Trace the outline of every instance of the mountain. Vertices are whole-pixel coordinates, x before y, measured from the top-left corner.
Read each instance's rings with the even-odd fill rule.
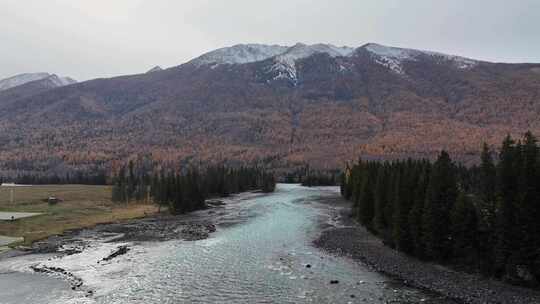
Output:
[[[160,66],[156,66],[146,72],[147,73],[149,73],[161,71],[163,70]]]
[[[67,77],[60,77],[54,74],[44,73],[24,73],[26,74],[21,74],[4,79],[0,80],[0,91],[6,90],[15,87],[23,85],[30,82],[39,81],[44,81],[48,83],[52,87],[58,87],[76,83],[74,79]]]
[[[309,45],[298,43],[292,47],[275,45],[264,45],[256,44],[238,45],[228,48],[224,48],[213,51],[203,55],[189,62],[189,63],[198,67],[206,65],[212,68],[226,64],[243,64],[267,60],[271,58],[271,65],[267,67],[265,72],[272,75],[274,80],[279,79],[288,79],[294,83],[297,79],[296,68],[296,61],[313,55],[317,53],[325,53],[332,57],[343,56],[351,54],[355,49],[347,47],[338,47],[328,44],[321,44]]]
[[[403,63],[409,61],[418,61],[423,56],[429,57],[433,60],[450,63],[459,69],[468,69],[473,67],[479,62],[474,60],[462,57],[434,52],[428,51],[423,51],[383,46],[378,44],[370,43],[362,47],[373,55],[377,63],[385,66],[394,72],[400,74],[404,74]]]
[[[113,166],[117,162],[136,155],[145,155],[157,160],[168,161],[182,160],[243,161],[263,160],[282,167],[307,162],[317,167],[340,167],[347,161],[359,158],[433,157],[442,149],[449,150],[452,155],[465,162],[476,159],[483,141],[497,146],[506,134],[518,135],[528,129],[540,135],[540,64],[516,64],[494,63],[434,52],[392,47],[370,43],[357,48],[341,47],[325,44],[284,46],[251,44],[234,46],[212,51],[179,66],[156,72],[105,79],[98,79],[28,95],[0,92],[0,147],[1,171],[62,170]]]
[[[21,74],[4,79],[0,80],[0,90],[4,90],[24,84],[30,82],[43,79],[48,77],[50,75],[47,73],[24,73],[26,74]]]
[[[276,45],[248,44],[235,45],[235,46],[218,49],[207,53],[190,61],[190,64],[198,66],[207,65],[211,65],[215,66],[225,64],[242,64],[260,61],[276,56],[283,53],[289,49],[289,47]]]
[[[50,83],[57,87],[60,87],[70,85],[78,82],[74,79],[69,77],[60,77],[54,74],[53,74],[46,78],[45,79],[50,81]]]

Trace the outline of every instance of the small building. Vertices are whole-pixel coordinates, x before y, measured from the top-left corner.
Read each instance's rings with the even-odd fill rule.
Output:
[[[50,196],[48,199],[48,203],[51,205],[57,204],[59,201],[59,199],[53,196]]]

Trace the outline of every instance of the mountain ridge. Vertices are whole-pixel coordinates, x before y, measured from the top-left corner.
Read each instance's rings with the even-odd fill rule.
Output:
[[[340,47],[330,44],[319,43],[310,45],[299,42],[291,46],[276,45],[256,44],[239,44],[229,47],[220,48],[206,53],[187,62],[189,64],[201,65],[210,64],[242,64],[266,60],[278,56],[284,56],[301,50],[300,55],[290,56],[296,59],[304,58],[317,52],[326,53],[332,56],[349,56],[354,55],[354,52],[360,49],[366,49],[376,55],[394,58],[395,59],[411,59],[421,54],[440,57],[449,60],[457,60],[466,62],[470,65],[482,61],[465,57],[437,52],[410,48],[394,47],[370,42],[356,48],[345,46]],[[245,53],[250,53],[249,56]]]
[[[0,93],[0,159],[4,160],[0,171],[35,170],[40,171],[113,166],[115,162],[138,155],[145,155],[160,161],[195,160],[248,162],[258,160],[281,166],[308,162],[317,167],[341,167],[347,161],[362,155],[367,158],[432,157],[441,149],[446,149],[463,161],[476,158],[483,141],[496,146],[506,134],[517,134],[527,129],[540,134],[540,64],[501,64],[475,60],[470,65],[466,58],[432,52],[385,47],[381,49],[361,47],[339,53],[327,45],[324,52],[316,52],[312,46],[296,45],[303,52],[281,67],[276,65],[283,48],[264,49],[260,54],[255,47],[237,64],[230,63],[237,53],[222,49],[229,63],[216,64],[216,55],[206,56],[203,64],[196,64],[192,61],[169,69],[143,74],[93,80],[28,95],[18,93],[17,98]]]
[[[56,87],[60,87],[78,82],[70,77],[61,77],[55,74],[40,72],[42,73],[25,73],[12,76],[4,79],[0,79],[0,91],[6,90],[12,88],[23,85],[30,82],[44,80],[46,79],[52,84]]]
[[[295,70],[296,61],[310,56],[317,53],[325,53],[332,57],[336,57],[340,56],[347,57],[354,56],[358,52],[367,51],[376,58],[377,63],[388,68],[397,74],[406,75],[402,65],[404,61],[414,61],[421,56],[428,56],[434,58],[439,61],[445,61],[452,62],[457,68],[464,69],[471,68],[482,61],[455,55],[451,55],[437,52],[414,49],[387,46],[375,43],[368,43],[356,48],[346,46],[338,47],[334,45],[321,43],[309,45],[301,43],[290,46],[255,44],[239,44],[229,47],[222,48],[208,52],[187,62],[198,67],[209,65],[213,68],[225,64],[243,64],[259,62],[267,60],[273,60],[274,64],[268,68],[269,72],[274,74],[274,79],[288,79],[293,84],[297,82],[296,68]]]
[[[149,73],[156,72],[164,70],[158,65],[159,66],[155,66],[146,72],[147,73]]]

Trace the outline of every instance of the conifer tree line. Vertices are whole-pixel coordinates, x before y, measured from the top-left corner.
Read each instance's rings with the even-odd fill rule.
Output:
[[[317,186],[335,186],[339,185],[339,178],[340,174],[339,171],[319,171],[321,170],[313,171],[309,170],[306,175],[301,178],[301,182],[302,186],[312,187]]]
[[[0,183],[12,183],[28,185],[41,185],[64,184],[96,185],[107,185],[108,181],[107,174],[103,171],[92,172],[80,171],[62,174],[22,174],[14,176],[6,176],[0,177]]]
[[[341,192],[343,196],[353,202],[353,215],[367,228],[382,238],[385,244],[418,258],[463,266],[467,269],[519,284],[537,285],[540,280],[540,150],[536,138],[528,131],[521,140],[516,141],[509,136],[505,138],[498,154],[493,153],[484,143],[480,165],[469,168],[454,163],[447,152],[442,151],[435,162],[411,159],[390,162],[360,161],[347,169],[342,176]]]
[[[311,187],[316,186],[336,186],[340,184],[341,171],[336,169],[330,170],[311,169],[309,165],[304,166],[306,167],[287,172],[282,179],[285,183],[299,183],[303,186]]]
[[[224,166],[212,166],[202,169],[191,167],[185,170],[174,171],[165,169],[157,170],[149,170],[143,166],[138,166],[131,160],[127,166],[121,167],[113,179],[112,200],[116,202],[150,201],[162,206],[168,207],[169,211],[174,214],[180,214],[204,208],[206,199],[213,197],[225,197],[231,194],[254,190],[260,190],[264,192],[274,192],[276,182],[273,174],[258,167],[250,167],[228,168]]]

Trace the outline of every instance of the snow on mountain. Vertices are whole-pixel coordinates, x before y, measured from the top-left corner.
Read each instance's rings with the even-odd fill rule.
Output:
[[[433,57],[437,60],[452,62],[458,69],[468,69],[473,67],[479,62],[468,58],[429,51],[425,51],[410,49],[391,47],[373,43],[369,43],[361,47],[371,53],[375,58],[376,62],[387,67],[398,74],[405,74],[405,72],[402,65],[403,61],[416,61],[419,56],[429,56]]]
[[[159,66],[156,66],[146,72],[147,73],[151,73],[160,71],[164,70]]]
[[[17,75],[4,79],[0,80],[0,91],[4,90],[24,84],[30,82],[43,79],[48,77],[51,75],[47,73],[24,73],[26,74],[21,74]]]
[[[60,77],[54,74],[44,73],[24,73],[26,74],[21,74],[1,80],[0,81],[0,91],[5,90],[25,84],[31,82],[41,80],[48,80],[52,87],[58,87],[67,85],[72,84],[78,82],[73,79],[68,77]]]
[[[233,46],[219,49],[212,51],[190,61],[190,63],[198,66],[212,64],[212,65],[231,64],[241,64],[260,61],[276,56],[286,51],[289,48],[285,46],[274,45],[252,44],[240,44]]]
[[[308,57],[316,53],[326,53],[332,57],[347,56],[353,52],[355,48],[345,47],[339,47],[329,44],[320,44],[308,45],[299,43],[289,48],[285,53],[279,55],[274,58],[274,63],[268,71],[276,73],[275,79],[289,79],[296,83],[297,79],[296,62],[297,60]]]
[[[265,72],[271,74],[274,80],[279,79],[286,79],[291,80],[295,85],[297,81],[296,61],[308,57],[316,53],[326,53],[332,57],[345,56],[351,56],[355,54],[355,49],[348,47],[339,47],[329,44],[319,44],[309,45],[298,43],[292,47],[276,45],[250,44],[241,44],[212,51],[190,61],[190,63],[198,66],[207,65],[214,67],[224,64],[242,64],[272,59],[273,63]],[[429,56],[440,63],[449,62],[459,69],[468,69],[473,67],[479,62],[474,60],[462,57],[429,51],[391,47],[373,43],[369,43],[359,48],[368,51],[372,56],[375,62],[384,66],[396,73],[404,75],[405,73],[403,65],[403,61],[417,61],[423,56]]]
[[[316,53],[326,53],[333,57],[342,56],[347,56],[353,52],[355,48],[345,47],[339,47],[329,44],[319,44],[309,45],[298,43],[291,47],[287,46],[255,44],[242,44],[216,50],[205,54],[189,62],[198,66],[209,65],[213,67],[224,64],[242,64],[261,61],[273,58],[274,64],[266,71],[275,74],[274,79],[290,79],[295,84],[297,80],[296,63],[297,60],[308,57]]]
[[[55,87],[59,87],[69,85],[77,82],[77,81],[69,77],[60,77],[54,74],[53,74],[48,77],[48,78],[54,85]]]

